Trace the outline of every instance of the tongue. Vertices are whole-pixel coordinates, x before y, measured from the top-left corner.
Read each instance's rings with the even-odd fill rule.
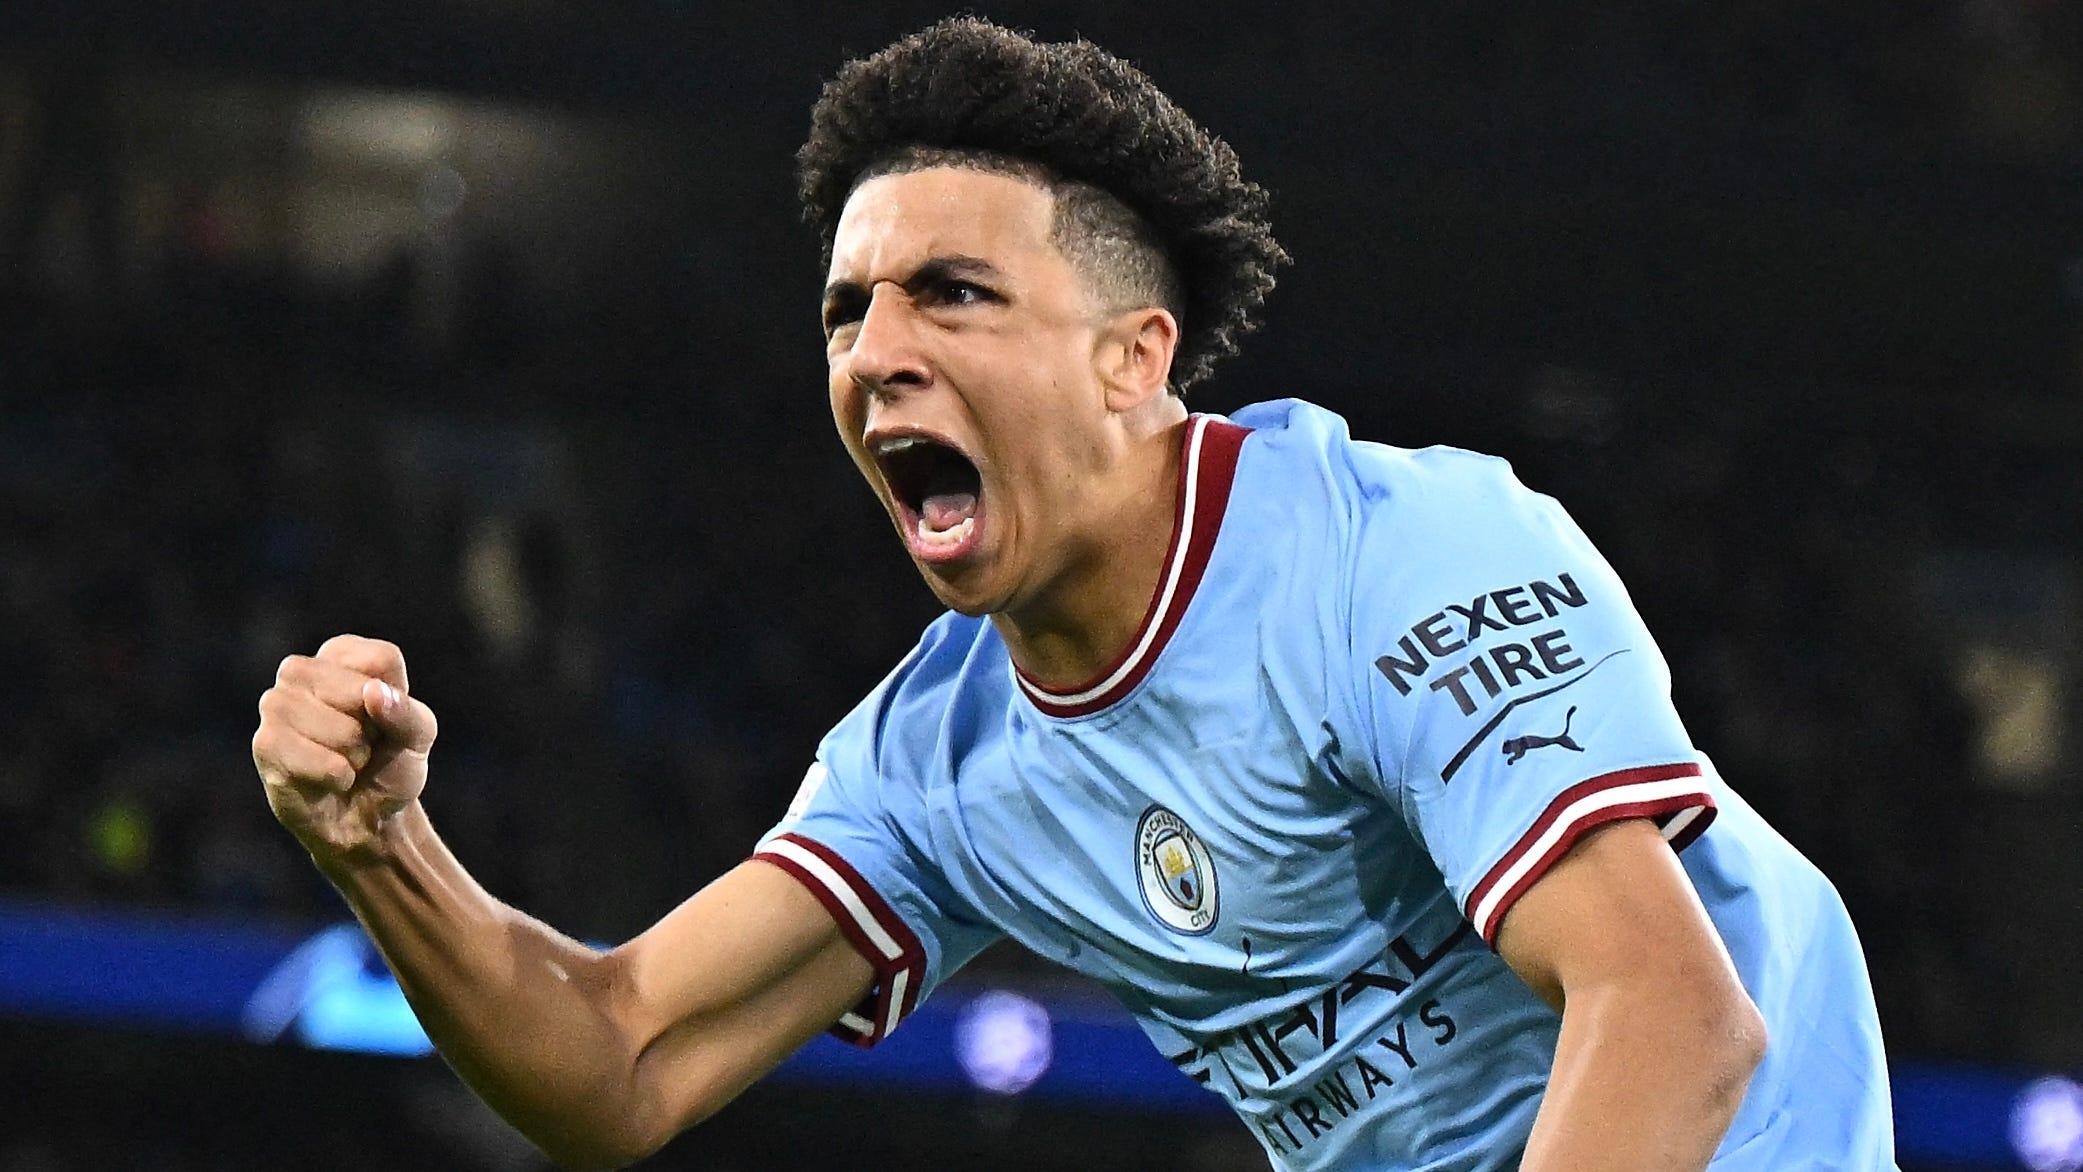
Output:
[[[977,494],[969,492],[948,492],[926,496],[921,504],[920,515],[927,528],[937,531],[946,531],[954,528],[964,520],[974,515],[977,502]]]

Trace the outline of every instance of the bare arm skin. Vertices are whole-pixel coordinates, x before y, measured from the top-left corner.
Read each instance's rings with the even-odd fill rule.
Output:
[[[328,642],[315,657],[290,656],[263,700],[253,754],[272,807],[342,893],[385,957],[437,1048],[474,1090],[554,1159],[569,1166],[614,1167],[639,1159],[714,1111],[863,999],[873,970],[848,944],[824,908],[794,879],[765,863],[746,862],[709,885],[634,940],[605,953],[573,941],[488,895],[441,843],[419,802],[436,727],[432,711],[409,695],[402,656],[391,644],[344,635]]]
[[[1742,987],[1724,945],[1673,852],[1651,822],[1633,818],[1594,830],[1565,855],[1508,913],[1498,937],[1499,952],[1533,989],[1563,1012],[1552,1077],[1523,1158],[1524,1172],[1704,1169],[1724,1137],[1767,1043],[1763,1019]]]

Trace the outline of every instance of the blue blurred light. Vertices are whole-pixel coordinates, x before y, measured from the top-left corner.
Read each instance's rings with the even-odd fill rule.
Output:
[[[0,900],[0,1014],[121,1026],[169,1027],[378,1054],[425,1055],[432,1049],[403,996],[358,926],[350,923],[301,934],[240,921],[64,909]],[[958,981],[924,1006],[872,1052],[821,1037],[785,1061],[774,1077],[799,1083],[860,1084],[933,1093],[961,1093],[974,1088],[1121,1110],[1227,1113],[1224,1104],[1161,1056],[1118,1003],[1086,994],[1031,998],[1000,990],[965,991]],[[2035,1081],[1996,1071],[1900,1064],[1892,1068],[1898,1154],[1905,1163],[2043,1172],[2083,1172],[2083,1086],[2062,1077]]]
[[[1015,992],[989,989],[968,1001],[958,1012],[955,1030],[956,1057],[974,1085],[984,1090],[1011,1095],[1027,1090],[1047,1072],[1054,1058],[1052,1021],[1047,1010],[1039,1003]]]
[[[120,912],[59,909],[0,901],[0,1012],[26,1017],[236,1033],[249,995],[300,941],[301,934],[241,922]]]
[[[2019,1092],[2010,1117],[2010,1138],[2019,1159],[2033,1172],[2076,1172],[2083,1167],[2083,1085],[2063,1077],[2047,1077],[2030,1082]]]
[[[384,971],[378,954],[357,925],[343,924],[319,932],[286,957],[248,999],[242,1018],[242,1031],[250,1040],[268,1042],[287,1036],[313,1048],[413,1057],[429,1054],[434,1050],[396,981]]]
[[[2007,1119],[2021,1079],[2004,1073],[1969,1068],[1896,1065],[1890,1071],[1899,1157],[1982,1168],[2019,1168],[2007,1134]]]

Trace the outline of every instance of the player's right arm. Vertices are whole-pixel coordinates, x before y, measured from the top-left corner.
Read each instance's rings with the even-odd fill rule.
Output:
[[[707,886],[637,938],[611,951],[592,950],[487,894],[443,845],[419,801],[436,726],[431,710],[409,694],[402,655],[389,643],[342,635],[311,657],[291,656],[262,700],[253,756],[276,814],[341,892],[388,962],[434,1044],[474,1090],[554,1159],[571,1166],[619,1166],[638,1159],[713,1112],[864,998],[874,974],[822,905],[797,880],[765,862],[747,862]]]

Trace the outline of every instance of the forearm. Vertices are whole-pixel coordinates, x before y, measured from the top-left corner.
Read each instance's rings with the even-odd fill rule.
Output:
[[[437,836],[416,802],[389,819],[377,846],[350,859],[319,858],[321,868],[340,890],[387,961],[435,1046],[470,1086],[522,1132],[563,1164],[594,1165],[620,1163],[650,1144],[632,1074],[642,1040],[624,1036],[611,1013],[612,967],[603,955],[516,911],[488,894],[464,869]]]
[[[1749,1002],[1731,1006],[1673,998],[1668,990],[1584,991],[1568,1000],[1548,1089],[1521,1164],[1526,1172],[1704,1169],[1724,1138],[1764,1049],[1763,1026]]]
[[[473,880],[435,834],[419,802],[439,725],[430,707],[410,694],[402,651],[385,641],[343,634],[327,641],[315,656],[289,655],[261,700],[253,759],[272,810],[337,886],[382,952],[435,1045],[473,1089],[554,1159],[576,1166],[631,1163],[712,1112],[867,995],[875,970],[810,890],[778,867],[750,860],[704,887],[640,936],[603,955],[496,901]]]

